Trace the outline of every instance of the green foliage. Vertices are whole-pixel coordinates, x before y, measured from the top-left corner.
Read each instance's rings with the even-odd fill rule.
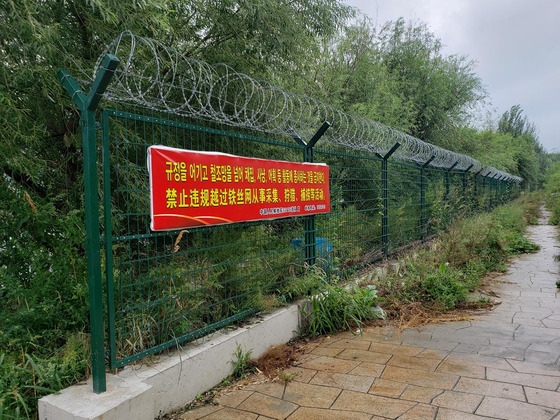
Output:
[[[85,334],[77,333],[68,338],[65,345],[60,349],[44,358],[26,353],[0,353],[0,418],[7,419],[32,418],[37,408],[36,400],[42,396],[55,392],[83,379],[89,365],[89,343]]]
[[[442,54],[443,42],[430,32],[426,24],[408,24],[401,18],[394,22],[387,23],[381,30],[379,36],[379,48],[383,61],[391,76],[399,82],[399,88],[405,100],[413,105],[413,126],[412,135],[433,142],[439,138],[438,132],[445,132],[449,127],[462,122],[467,108],[486,96],[480,79],[474,72],[474,62],[463,56],[452,55],[447,57]]]
[[[556,225],[560,225],[560,161],[554,163],[549,169],[545,185],[546,203],[547,207],[551,213],[550,219],[550,223]]]
[[[467,288],[465,284],[460,281],[460,273],[458,270],[448,269],[448,263],[441,263],[436,271],[427,275],[420,283],[420,288],[425,294],[425,299],[429,301],[437,301],[443,304],[444,309],[449,309],[454,307],[459,303],[465,300],[467,293]]]
[[[363,323],[372,320],[384,318],[384,312],[376,305],[377,299],[377,289],[373,286],[368,286],[364,288],[355,287],[350,290],[341,285],[333,284],[327,284],[315,295],[311,297],[311,308],[309,312],[303,311],[309,322],[306,328],[302,333],[305,335],[315,336],[332,334],[339,331],[344,331],[349,330],[356,334],[356,330],[361,334]]]
[[[468,292],[476,290],[482,277],[490,271],[503,269],[509,256],[538,250],[539,246],[524,237],[524,233],[528,218],[527,213],[535,212],[538,194],[530,197],[522,197],[511,204],[499,207],[494,212],[463,219],[457,221],[433,243],[431,249],[415,251],[413,255],[405,256],[401,262],[399,271],[382,280],[380,287],[383,296],[390,296],[397,301],[434,303],[443,309],[450,310],[465,301]]]
[[[233,359],[229,361],[232,367],[232,372],[230,376],[233,380],[238,380],[244,378],[247,374],[250,368],[249,362],[251,358],[252,350],[244,351],[239,344],[233,354]]]

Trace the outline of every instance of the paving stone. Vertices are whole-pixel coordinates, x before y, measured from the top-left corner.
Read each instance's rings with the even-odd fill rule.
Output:
[[[257,414],[245,411],[238,410],[233,408],[226,407],[214,412],[203,418],[205,420],[222,420],[226,419],[231,420],[256,420],[258,416]]]
[[[494,346],[484,346],[479,350],[478,354],[483,355],[499,357],[503,358],[520,360],[524,360],[525,354],[525,349],[515,348],[509,348]]]
[[[433,420],[435,416],[437,411],[437,407],[432,406],[425,404],[418,404],[412,408],[399,417],[399,420]]]
[[[299,367],[290,367],[283,370],[283,374],[293,376],[291,380],[299,382],[307,383],[317,374],[316,370],[307,369]]]
[[[408,356],[415,356],[425,350],[422,348],[411,346],[399,345],[382,343],[378,343],[372,342],[369,351],[393,355]]]
[[[530,343],[513,340],[497,339],[492,339],[491,337],[490,341],[490,345],[508,348],[513,348],[526,349],[529,347]]]
[[[331,408],[337,410],[357,411],[390,418],[395,418],[401,415],[416,405],[415,403],[368,394],[358,393],[354,391],[343,391]]]
[[[437,367],[436,372],[445,373],[454,375],[463,376],[474,378],[485,379],[485,367],[472,364],[467,361],[462,361],[452,360],[450,361],[446,359]]]
[[[527,385],[536,388],[552,390],[556,390],[560,384],[560,378],[531,374],[499,370],[500,369],[487,368],[487,379],[500,382],[505,382],[513,384]]]
[[[327,386],[314,385],[295,382],[291,382],[286,385],[286,387],[283,398],[284,400],[289,401],[301,406],[320,408],[326,408],[330,407],[341,391],[340,389]]]
[[[430,358],[428,359],[443,360],[449,353],[449,351],[440,350],[434,349],[425,349],[415,357]]]
[[[462,377],[453,389],[456,391],[470,393],[479,395],[483,395],[514,399],[514,400],[525,401],[525,395],[523,389],[520,385],[470,378]]]
[[[402,382],[415,385],[441,389],[452,389],[455,385],[459,377],[455,375],[451,375],[434,372],[423,371],[412,369],[402,368],[395,366],[387,366],[380,378]]]
[[[285,384],[278,382],[266,382],[262,383],[256,383],[248,385],[245,389],[247,391],[254,391],[270,396],[277,398],[281,398],[284,392]]]
[[[477,420],[492,419],[489,417],[482,416],[471,414],[465,413],[463,412],[445,408],[440,407],[437,412],[436,420]]]
[[[525,353],[525,361],[529,362],[545,364],[554,364],[560,355],[560,353],[554,352],[538,352],[527,350]]]
[[[369,393],[381,396],[389,397],[394,398],[399,398],[408,385],[405,383],[382,379],[380,378],[376,378],[373,384],[369,389]]]
[[[316,385],[330,386],[350,390],[361,392],[368,392],[375,378],[367,376],[345,374],[330,372],[318,372],[309,383]]]
[[[219,405],[234,408],[238,406],[242,402],[250,396],[255,391],[239,390],[233,391],[219,396],[219,397],[214,399],[214,402]]]
[[[549,352],[557,354],[560,354],[560,343],[550,340],[553,342],[548,342],[543,344],[539,343],[532,342],[527,349],[528,351],[545,352]]]
[[[431,403],[433,405],[452,409],[468,413],[474,413],[481,402],[483,397],[479,395],[465,393],[453,391],[446,391],[433,399]]]
[[[533,327],[542,327],[546,326],[539,320],[530,318],[519,319],[518,317],[514,318],[516,322],[519,322],[522,326]]]
[[[489,339],[485,339],[483,344],[463,343],[459,343],[453,350],[454,353],[459,353],[478,354],[478,353],[482,347],[489,343]]]
[[[411,338],[402,341],[407,344],[413,346],[426,348],[429,349],[433,349],[451,351],[458,345],[458,341],[450,341],[442,339],[434,340],[429,340],[421,338]]]
[[[343,373],[347,373],[354,368],[359,365],[359,362],[355,361],[344,360],[325,356],[321,356],[317,358],[306,362],[300,365],[300,367],[320,371],[334,372]]]
[[[349,372],[348,373],[352,375],[359,375],[364,376],[379,377],[382,373],[386,366],[387,365],[374,363],[363,362]]]
[[[434,371],[438,364],[439,364],[439,360],[434,359],[422,358],[403,356],[393,356],[387,364],[389,365],[421,370]]]
[[[299,407],[296,404],[266,395],[254,393],[239,406],[238,409],[243,410],[262,415],[275,419],[284,419],[290,415],[294,411]]]
[[[507,399],[492,397],[485,397],[475,413],[486,416],[500,418],[504,418],[512,420],[548,420],[558,413],[558,411],[552,409],[539,407],[531,404]]]
[[[371,341],[358,340],[354,339],[347,339],[345,340],[339,340],[334,342],[329,345],[329,348],[347,349],[368,350],[371,344]]]
[[[412,339],[416,339],[431,340],[432,336],[432,332],[426,329],[404,329],[401,334],[403,341],[405,340]]]
[[[513,371],[513,369],[509,363],[505,359],[492,356],[488,356],[475,354],[469,354],[452,352],[445,360],[449,362],[464,363],[470,363],[478,366],[491,367],[504,370],[509,370]]]
[[[194,409],[195,410],[188,411],[180,415],[180,420],[197,420],[202,418],[214,412],[221,410],[223,407],[216,405],[207,405]]]
[[[343,348],[329,347],[325,347],[321,346],[314,349],[313,349],[311,353],[319,356],[323,356],[334,357],[341,353],[343,350]]]
[[[528,387],[524,387],[527,397],[527,401],[532,404],[556,409],[560,409],[560,392],[555,391],[551,391],[539,389]]]
[[[420,402],[423,403],[429,403],[437,396],[443,393],[443,390],[434,388],[422,387],[414,385],[408,385],[407,387],[400,397],[401,399]]]
[[[392,357],[390,355],[363,350],[346,349],[337,356],[337,359],[349,360],[361,362],[367,362],[372,363],[385,364]]]
[[[543,319],[541,322],[548,328],[560,329],[560,321],[558,321],[547,319]],[[560,304],[555,304],[559,306],[560,306]]]
[[[510,360],[509,362],[513,367],[517,371],[521,373],[527,373],[541,375],[560,377],[560,366],[556,365],[547,365],[538,363],[528,362],[523,362],[515,360]]]
[[[301,407],[288,417],[288,420],[368,420],[372,417],[369,414],[352,411],[346,411],[322,409],[305,407]]]

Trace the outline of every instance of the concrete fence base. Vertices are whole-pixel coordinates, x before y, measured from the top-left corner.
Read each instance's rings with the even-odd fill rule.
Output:
[[[58,394],[49,395],[39,400],[39,420],[115,420],[119,419],[152,420],[158,416],[174,410],[195,399],[197,395],[219,384],[232,370],[231,362],[234,351],[240,346],[244,352],[251,350],[254,358],[263,354],[269,347],[285,343],[296,336],[302,324],[300,306],[295,304],[253,320],[243,327],[227,332],[218,332],[202,340],[185,345],[183,349],[174,351],[170,354],[160,356],[158,361],[148,366],[128,366],[117,374],[107,374],[107,392],[100,394],[93,393],[91,381],[64,389]]]

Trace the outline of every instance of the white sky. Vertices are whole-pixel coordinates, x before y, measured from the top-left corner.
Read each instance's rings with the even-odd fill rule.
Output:
[[[537,126],[541,144],[549,151],[560,151],[560,1],[556,0],[343,0],[361,10],[380,26],[388,21],[403,17],[407,21],[419,21],[427,23],[430,30],[440,38],[445,46],[445,54],[464,55],[477,63],[476,72],[481,78],[490,98],[489,110],[496,113],[496,119],[513,105],[520,104],[525,114]]]

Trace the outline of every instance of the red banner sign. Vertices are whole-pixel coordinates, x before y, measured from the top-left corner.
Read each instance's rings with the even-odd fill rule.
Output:
[[[148,167],[150,183],[151,209],[151,230],[169,230],[208,225],[326,213],[330,212],[329,185],[329,167],[324,164],[298,163],[242,157],[226,154],[184,150],[162,146],[150,146],[148,150]]]

